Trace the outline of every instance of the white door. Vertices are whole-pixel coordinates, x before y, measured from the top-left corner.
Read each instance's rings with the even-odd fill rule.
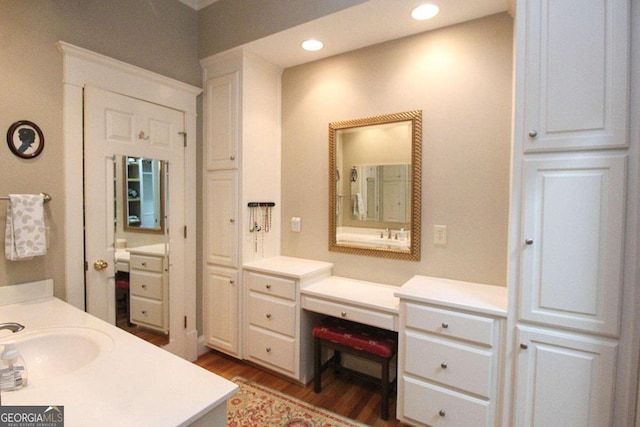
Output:
[[[84,89],[84,114],[85,118],[84,153],[85,254],[86,268],[85,279],[87,312],[115,325],[114,246],[114,156],[126,155],[130,156],[152,158],[168,162],[170,170],[168,199],[176,202],[167,206],[168,220],[173,224],[184,224],[184,161],[184,114],[178,111],[136,99],[90,87]],[[165,221],[168,229],[165,233],[168,237],[170,259],[168,276],[182,277],[184,245],[182,233],[179,227],[169,228],[169,221]],[[170,284],[170,300],[173,298]]]
[[[204,335],[206,344],[230,355],[238,357],[240,348],[239,341],[240,326],[238,321],[240,317],[239,310],[240,288],[237,278],[238,274],[235,270],[219,268],[208,266],[206,270],[206,279],[204,285],[203,299],[204,323]]]
[[[524,191],[523,249],[521,277],[522,289],[520,320],[530,321],[615,336],[619,334],[622,275],[622,257],[624,225],[620,218],[624,208],[626,156],[620,155],[601,156],[556,157],[548,159],[525,160],[524,165],[525,186]]]
[[[217,171],[207,173],[205,184],[206,204],[208,212],[204,224],[206,255],[206,263],[238,268],[238,171]]]
[[[564,427],[571,426],[592,427],[613,425],[613,408],[615,361],[617,345],[614,341],[532,327],[519,326],[518,331],[519,346],[517,357],[517,388],[516,392],[517,406],[514,425],[520,427]]]

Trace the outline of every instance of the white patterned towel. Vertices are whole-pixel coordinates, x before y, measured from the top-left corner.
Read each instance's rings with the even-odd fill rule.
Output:
[[[43,206],[44,198],[43,194],[37,195],[20,195],[10,194],[7,210],[5,242],[5,255],[8,260],[23,260],[46,254],[46,238]]]

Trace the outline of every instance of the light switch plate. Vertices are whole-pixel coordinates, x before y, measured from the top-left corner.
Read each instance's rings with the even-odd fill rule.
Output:
[[[301,230],[301,218],[297,217],[292,217],[291,220],[291,231],[294,232],[300,232]]]
[[[434,244],[442,246],[446,245],[447,241],[447,226],[445,225],[434,225]]]

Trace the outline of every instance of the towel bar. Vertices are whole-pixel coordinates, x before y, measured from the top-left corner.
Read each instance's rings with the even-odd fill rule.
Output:
[[[44,202],[48,202],[52,200],[52,198],[49,194],[45,193],[39,193],[42,194],[44,198]],[[9,196],[0,196],[0,200],[9,200]]]

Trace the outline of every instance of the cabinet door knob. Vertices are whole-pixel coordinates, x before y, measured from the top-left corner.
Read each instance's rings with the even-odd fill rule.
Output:
[[[271,352],[271,348],[269,347],[267,347],[266,350],[267,353],[270,353]]]
[[[233,155],[232,155],[228,158],[232,161],[236,160],[235,159],[235,156]]]
[[[141,314],[146,316],[147,312],[146,310],[142,310],[141,313]]]
[[[449,326],[450,325],[446,322],[442,322],[442,325],[441,323],[442,328],[447,329]]]
[[[266,313],[266,318],[269,319],[271,319],[272,316],[269,312],[267,315]]]
[[[229,282],[232,286],[235,282],[234,280],[230,279]]]
[[[447,369],[448,366],[446,362],[442,362],[440,366],[441,366],[442,369]]]
[[[441,411],[440,409],[438,413],[440,415],[438,416],[445,417],[446,413],[445,410],[441,409]]]
[[[343,317],[347,317],[347,312],[343,311],[341,313],[342,318]]]
[[[537,131],[535,130],[530,130],[528,133],[529,137],[533,138],[537,137]]]
[[[272,285],[271,284],[267,284],[266,287],[266,289],[271,289]]]
[[[526,239],[525,242],[526,245],[532,245],[533,243],[533,239]]]
[[[521,343],[520,346],[520,348],[524,350],[528,349],[528,345],[525,343]]]
[[[235,223],[235,219],[231,218],[229,220],[231,224],[234,224]]]
[[[144,284],[140,286],[142,287],[142,288],[146,290],[147,289],[147,285],[145,284]]]

